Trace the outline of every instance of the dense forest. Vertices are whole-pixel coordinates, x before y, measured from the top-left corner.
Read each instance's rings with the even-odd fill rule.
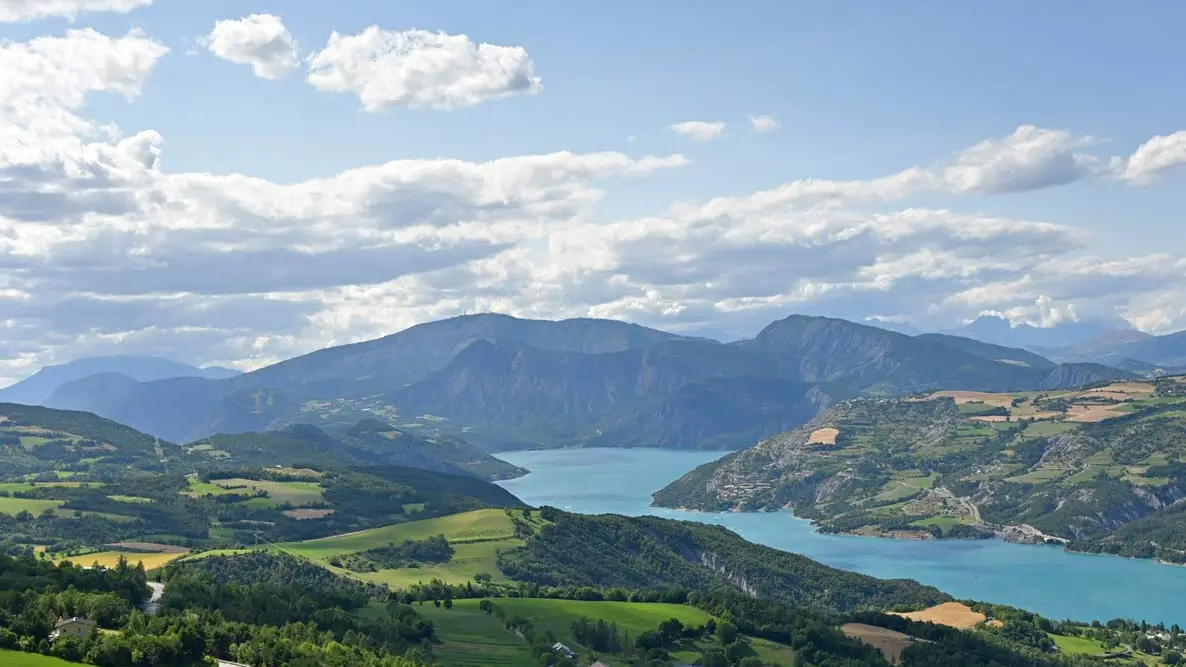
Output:
[[[150,594],[144,569],[122,563],[111,569],[81,569],[68,564],[55,565],[29,557],[13,558],[0,555],[0,648],[39,652],[105,667],[207,666],[210,656],[243,661],[255,667],[414,667],[431,664],[432,626],[421,620],[410,606],[387,602],[387,593],[353,584],[313,566],[271,556],[215,560],[196,568],[169,571],[167,588],[157,615],[145,615],[136,609]],[[78,615],[94,621],[102,631],[83,638],[67,636],[48,641],[56,620]],[[366,604],[376,604],[382,613],[363,616],[354,612]]]
[[[629,518],[615,515],[583,516],[545,507],[539,511],[548,523],[521,548],[503,555],[498,567],[513,579],[541,584],[637,588],[680,588],[707,592],[716,589],[738,590],[804,607],[836,611],[924,606],[951,599],[937,589],[906,580],[883,580],[826,566],[802,556],[751,543],[720,526],[647,517]]]

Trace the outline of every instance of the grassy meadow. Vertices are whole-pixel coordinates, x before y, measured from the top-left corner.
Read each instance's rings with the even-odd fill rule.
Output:
[[[510,614],[516,614],[530,620],[537,633],[550,631],[561,641],[575,650],[580,647],[571,635],[571,625],[581,617],[615,623],[621,631],[633,638],[669,619],[676,618],[686,625],[697,626],[705,624],[713,616],[693,607],[675,604],[602,601],[593,602],[566,600],[526,598],[499,598],[492,602]],[[524,642],[506,629],[497,617],[486,614],[479,609],[480,599],[455,600],[452,609],[427,605],[416,606],[417,611],[433,622],[443,643],[433,649],[445,664],[466,667],[527,667],[535,665]],[[788,647],[764,640],[751,639],[751,647],[759,658],[769,663],[784,665],[793,665],[793,653]],[[691,662],[697,658],[703,646],[689,644],[673,654],[677,661]]]
[[[56,658],[33,653],[27,653],[0,649],[0,664],[4,667],[69,667],[82,666],[82,663],[69,662]]]
[[[395,524],[358,532],[306,541],[280,544],[275,548],[297,556],[310,559],[337,572],[375,583],[403,587],[437,578],[448,583],[462,583],[472,580],[476,573],[489,573],[495,581],[505,582],[506,578],[496,567],[498,552],[521,546],[524,542],[516,536],[511,518],[503,509],[483,509],[442,517]],[[422,540],[444,534],[456,552],[449,562],[414,568],[388,569],[365,573],[358,573],[331,567],[329,563],[333,558],[408,540]],[[539,523],[539,518],[531,518],[530,522]],[[522,517],[522,512],[515,512],[516,516]]]
[[[249,507],[273,507],[286,503],[298,506],[320,502],[323,498],[323,489],[319,483],[304,481],[288,481],[282,482],[267,480],[254,480],[238,478],[214,479],[209,482],[191,481],[183,493],[191,497],[216,496],[234,494],[251,494],[262,490],[268,497],[249,499],[238,504]]]

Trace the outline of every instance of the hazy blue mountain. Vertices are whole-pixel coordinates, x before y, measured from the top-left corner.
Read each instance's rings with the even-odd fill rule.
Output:
[[[46,366],[31,376],[8,387],[0,390],[0,401],[34,405],[43,403],[62,385],[96,374],[119,374],[138,382],[146,382],[177,377],[196,377],[210,379],[228,378],[239,374],[235,370],[217,367],[200,368],[162,358],[143,356],[117,355],[113,356],[82,358],[59,365]]]
[[[786,423],[796,423],[816,412],[810,385],[782,378],[776,363],[764,355],[709,341],[674,340],[639,349],[600,354],[540,350],[517,342],[480,340],[470,346],[447,366],[421,382],[393,391],[390,402],[414,413],[441,415],[473,427],[466,436],[497,448],[552,444],[586,446],[649,446],[689,448],[739,446],[753,433],[767,433]]]
[[[969,353],[990,361],[1004,362],[1033,368],[1050,369],[1057,367],[1056,363],[1037,354],[1029,351],[988,343],[975,339],[945,334],[923,334],[916,337],[921,340],[931,341]]]
[[[745,349],[765,353],[777,360],[784,375],[802,382],[822,383],[832,395],[843,398],[863,394],[900,394],[942,388],[1001,390],[1065,387],[1057,374],[1058,367],[1051,362],[1040,363],[1023,350],[1009,350],[951,336],[909,336],[839,319],[793,315],[769,325],[753,339],[735,344]],[[1077,369],[1074,375],[1093,381],[1123,376],[1116,368],[1095,367],[1094,372],[1086,368]],[[1016,363],[1015,359],[1029,359],[1025,365]]]
[[[1149,366],[1167,369],[1186,367],[1186,331],[1157,336],[1137,331],[1109,332],[1076,345],[1051,349],[1034,349],[1039,353],[1059,361],[1093,362],[1111,365],[1118,365],[1128,362],[1142,362]]]
[[[1108,322],[1070,322],[1048,327],[1037,327],[1027,324],[1012,325],[1007,319],[994,316],[981,316],[964,326],[944,331],[943,333],[975,339],[984,342],[1016,348],[1029,348],[1033,347],[1056,348],[1079,344],[1102,334],[1118,331],[1132,330],[1130,326],[1124,321]]]
[[[382,414],[397,427],[457,434],[487,448],[539,446],[589,446],[734,447],[794,427],[836,401],[860,395],[895,395],[942,388],[985,390],[1047,389],[1127,376],[1118,369],[1088,365],[1061,366],[1032,353],[952,336],[911,336],[833,318],[792,316],[768,325],[754,338],[729,344],[685,337],[620,322],[584,319],[549,322],[479,314],[424,324],[377,340],[323,350],[225,380],[178,378],[142,383],[120,375],[96,375],[62,386],[47,402],[54,407],[89,410],[170,440],[184,442],[212,434],[267,430],[294,423],[350,424],[365,416]]]
[[[910,336],[917,336],[925,332],[909,322],[896,322],[871,319],[865,319],[862,324]]]
[[[299,391],[309,395],[366,395],[374,389],[382,391],[420,380],[449,363],[459,353],[478,340],[512,340],[542,350],[588,353],[608,353],[644,348],[656,343],[683,338],[678,335],[619,321],[582,318],[555,321],[522,319],[500,314],[475,314],[420,324],[379,339],[323,349],[245,374],[231,382],[236,388],[265,387]]]

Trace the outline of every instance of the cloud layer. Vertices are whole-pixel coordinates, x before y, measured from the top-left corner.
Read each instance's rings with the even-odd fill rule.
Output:
[[[60,16],[73,19],[81,14],[91,12],[109,12],[126,13],[138,8],[150,5],[153,0],[0,0],[0,23],[10,23],[36,20],[53,16]]]
[[[927,199],[1030,191],[1094,179],[1142,185],[1184,164],[1182,132],[1152,138],[1126,156],[1108,158],[1096,139],[1027,125],[937,159],[876,178],[853,180],[802,179],[743,195],[678,202],[652,214],[605,220],[598,208],[616,181],[685,167],[684,156],[557,152],[477,162],[445,158],[391,161],[285,185],[244,174],[171,173],[160,168],[166,138],[148,127],[127,133],[81,114],[88,97],[108,92],[134,101],[168,48],[139,31],[116,37],[85,29],[22,43],[0,43],[0,244],[0,367],[0,378],[12,379],[46,362],[114,351],[161,354],[192,362],[253,366],[325,346],[378,336],[421,321],[482,309],[542,317],[613,316],[662,327],[746,332],[790,312],[908,319],[941,326],[988,311],[1039,325],[1119,314],[1143,329],[1166,330],[1186,326],[1186,260],[1178,253],[1116,259],[1091,255],[1089,236],[1075,227],[930,206]],[[476,45],[464,36],[370,28],[355,36],[334,35],[311,62],[310,82],[324,89],[355,93],[370,111],[395,106],[449,108],[540,89],[533,65],[522,48]],[[215,26],[209,47],[271,79],[290,69],[296,44],[281,24],[256,16]],[[723,135],[725,123],[694,123],[682,133],[702,140]]]

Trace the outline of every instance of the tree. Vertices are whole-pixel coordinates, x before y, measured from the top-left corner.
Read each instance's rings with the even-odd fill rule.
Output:
[[[701,664],[705,667],[729,667],[729,662],[722,651],[714,649],[703,654],[701,658]]]
[[[727,621],[720,621],[716,627],[716,637],[721,644],[728,644],[737,640],[739,634],[737,626]]]
[[[659,632],[652,630],[648,630],[639,634],[634,644],[639,648],[645,650],[660,648],[664,645],[664,640],[662,636]]]
[[[1160,646],[1154,641],[1147,636],[1140,636],[1135,643],[1136,648],[1144,653],[1155,654],[1159,652]]]
[[[663,622],[658,627],[658,631],[663,637],[666,642],[670,642],[678,639],[682,632],[684,627],[680,620],[673,618]]]
[[[1163,656],[1163,661],[1168,665],[1175,665],[1182,664],[1183,658],[1181,654],[1173,650],[1167,650]]]

